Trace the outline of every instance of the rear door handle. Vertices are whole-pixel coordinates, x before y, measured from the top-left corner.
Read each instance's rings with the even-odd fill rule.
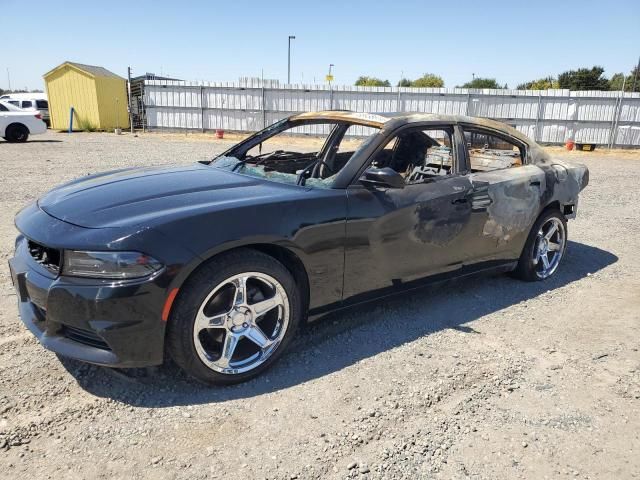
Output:
[[[468,202],[468,199],[465,197],[461,197],[459,198],[453,199],[451,203],[454,204],[464,204]]]
[[[535,180],[537,181],[532,181],[530,182],[530,186],[539,186],[541,185],[540,181],[539,181]]]

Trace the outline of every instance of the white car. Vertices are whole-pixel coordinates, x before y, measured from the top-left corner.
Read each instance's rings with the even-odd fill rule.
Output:
[[[48,100],[46,93],[34,92],[29,93],[13,93],[0,96],[0,101],[5,101],[17,107],[27,110],[39,110],[46,124],[49,125],[50,122]]]
[[[31,135],[46,133],[47,127],[39,111],[31,111],[23,110],[9,103],[4,100],[0,100],[0,136],[9,142],[26,142],[30,134]]]

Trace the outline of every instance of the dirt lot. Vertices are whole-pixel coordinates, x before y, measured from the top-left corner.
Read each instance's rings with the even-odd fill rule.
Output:
[[[60,182],[93,172],[126,166],[189,162],[207,158],[230,143],[204,136],[162,135],[47,134],[22,145],[0,143],[0,257],[0,468],[5,478],[415,478],[640,478],[640,193],[640,152],[555,153],[588,164],[592,181],[581,198],[577,220],[571,222],[569,251],[558,273],[546,283],[527,284],[502,276],[473,280],[334,315],[305,331],[291,352],[263,377],[237,387],[208,389],[191,383],[172,367],[123,373],[60,359],[42,348],[20,323],[6,263],[13,250],[13,216],[21,207]]]

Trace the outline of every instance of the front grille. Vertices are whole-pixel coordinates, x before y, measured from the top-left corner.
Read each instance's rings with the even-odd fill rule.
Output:
[[[95,333],[91,331],[65,325],[64,324],[61,331],[62,335],[71,340],[96,348],[107,350],[111,350],[105,341]]]
[[[60,250],[44,246],[30,240],[28,242],[28,250],[33,259],[38,263],[42,265],[53,274],[58,275],[60,270],[61,256]]]

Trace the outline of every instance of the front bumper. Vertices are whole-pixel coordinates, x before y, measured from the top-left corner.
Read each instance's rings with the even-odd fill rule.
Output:
[[[113,367],[140,367],[162,364],[163,358],[165,324],[161,318],[161,311],[166,295],[166,281],[164,269],[145,280],[118,282],[58,276],[50,272],[32,258],[27,246],[28,239],[22,235],[17,239],[15,256],[9,262],[12,279],[17,292],[20,316],[23,322],[38,339],[44,347],[59,354],[95,364]]]

